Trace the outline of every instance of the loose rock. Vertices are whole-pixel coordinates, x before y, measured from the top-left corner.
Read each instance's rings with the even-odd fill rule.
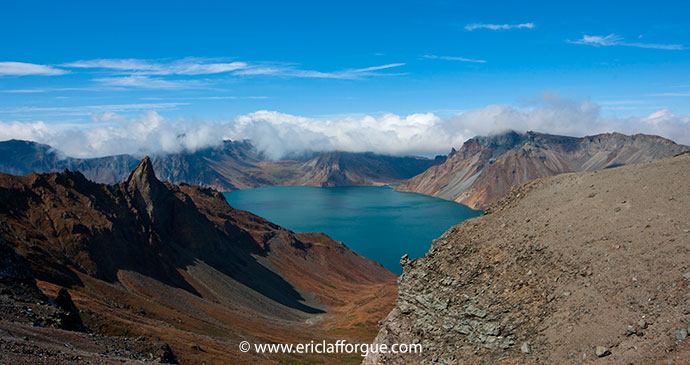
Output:
[[[606,347],[602,346],[597,346],[595,349],[595,355],[598,357],[603,357],[607,356],[611,354],[610,350]]]
[[[636,330],[634,326],[630,325],[628,325],[626,329],[626,336],[631,336],[635,334],[636,334]]]

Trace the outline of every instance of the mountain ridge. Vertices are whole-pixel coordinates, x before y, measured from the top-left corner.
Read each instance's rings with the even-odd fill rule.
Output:
[[[676,143],[663,137],[639,134],[630,136],[618,133],[608,133],[582,137],[570,137],[531,132],[522,133],[510,131],[502,134],[485,137],[474,137],[465,142],[460,149],[450,154],[442,164],[433,166],[422,173],[400,184],[395,190],[420,193],[458,202],[476,209],[482,209],[504,196],[511,187],[537,178],[569,172],[588,171],[655,160],[673,156],[690,148]]]
[[[339,151],[306,153],[276,161],[269,160],[248,141],[226,141],[218,146],[203,148],[196,151],[153,155],[151,161],[157,176],[166,181],[211,187],[224,192],[263,186],[288,185],[326,186],[377,185],[398,183],[419,173],[442,160],[416,157],[382,155],[368,152],[360,153]],[[32,172],[56,172],[65,169],[81,171],[88,179],[101,183],[113,184],[122,181],[140,161],[131,155],[109,156],[83,159],[68,157],[49,146],[34,142],[18,140],[0,141],[0,172],[22,175]]]

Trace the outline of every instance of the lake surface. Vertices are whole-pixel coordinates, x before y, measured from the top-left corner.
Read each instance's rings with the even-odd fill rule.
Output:
[[[380,263],[389,270],[397,274],[401,274],[400,259],[406,252],[411,258],[423,256],[430,248],[431,242],[452,226],[468,218],[479,216],[481,212],[460,204],[419,194],[398,192],[389,187],[346,187],[324,188],[297,186],[278,186],[257,188],[223,193],[231,206],[248,211],[296,232],[323,232],[364,256]]]

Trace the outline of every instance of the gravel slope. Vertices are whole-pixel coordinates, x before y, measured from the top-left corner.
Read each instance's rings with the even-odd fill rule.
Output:
[[[365,359],[365,364],[442,363],[664,363],[687,364],[690,360],[690,339],[680,340],[690,325],[690,153],[665,160],[592,172],[565,174],[537,180],[514,188],[504,199],[489,207],[486,214],[455,226],[434,242],[426,257],[414,260],[403,259],[404,272],[399,281],[399,294],[395,308],[383,322],[376,341],[382,343],[420,342],[425,346],[423,355],[371,355]]]

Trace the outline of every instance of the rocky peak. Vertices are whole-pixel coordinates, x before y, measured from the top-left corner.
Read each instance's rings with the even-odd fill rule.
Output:
[[[140,210],[145,211],[151,220],[154,219],[157,202],[161,201],[164,197],[170,193],[164,184],[156,178],[154,170],[150,159],[147,155],[130,174],[123,183],[124,188],[134,200],[135,207]]]
[[[129,175],[125,180],[125,184],[129,186],[135,185],[140,186],[155,184],[160,182],[156,177],[150,158],[146,156]]]

